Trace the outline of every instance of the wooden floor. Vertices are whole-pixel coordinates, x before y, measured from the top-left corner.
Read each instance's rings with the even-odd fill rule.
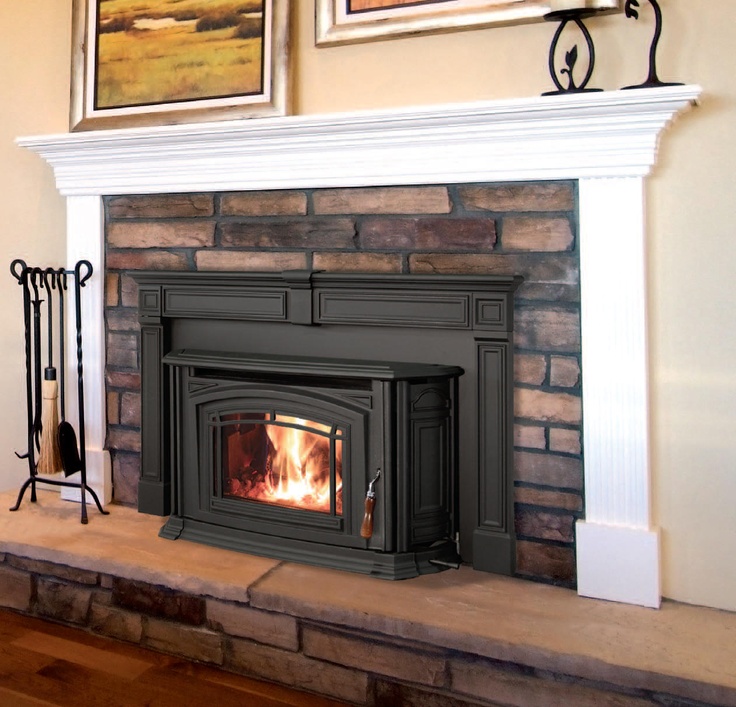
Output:
[[[222,707],[233,705],[248,707],[341,707],[344,703],[322,698],[164,655],[120,642],[91,635],[83,631],[0,610],[0,706],[17,707],[50,705],[127,707],[183,707],[187,706]]]

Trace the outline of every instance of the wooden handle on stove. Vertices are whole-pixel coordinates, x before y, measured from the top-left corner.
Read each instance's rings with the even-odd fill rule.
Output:
[[[360,531],[361,538],[368,539],[372,538],[374,524],[373,513],[376,501],[375,495],[367,496],[365,500],[365,512]]]

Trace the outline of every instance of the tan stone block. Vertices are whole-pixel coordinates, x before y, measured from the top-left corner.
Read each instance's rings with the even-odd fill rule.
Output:
[[[513,707],[652,707],[652,702],[629,695],[614,693],[579,683],[573,680],[557,681],[526,674],[512,668],[504,670],[486,661],[460,660],[451,661],[452,684],[455,692]]]
[[[141,439],[139,430],[129,430],[116,426],[110,425],[108,430],[106,447],[110,450],[134,452],[140,453],[141,449]]]
[[[540,389],[515,387],[514,396],[515,416],[522,418],[544,422],[550,422],[575,425],[580,423],[582,419],[582,402],[580,397],[565,393],[548,392]]]
[[[378,679],[374,684],[375,705],[389,707],[502,707],[498,703],[480,702],[474,698],[464,698],[447,690],[430,689],[417,686],[386,681]]]
[[[107,394],[107,402],[106,406],[107,414],[107,421],[108,425],[115,425],[120,424],[120,414],[119,410],[120,398],[119,393],[115,391],[109,391]]]
[[[120,298],[120,303],[122,307],[138,308],[138,286],[134,279],[127,275],[120,275],[120,289],[121,293]]]
[[[107,273],[105,277],[105,306],[110,307],[115,307],[120,305],[120,279],[118,274],[114,273]]]
[[[296,269],[305,269],[307,265],[307,258],[305,253],[291,252],[249,252],[220,250],[214,251],[202,250],[195,254],[196,269],[203,271],[278,271]]]
[[[574,190],[571,182],[554,181],[556,182],[526,183],[521,183],[510,185],[495,185],[461,186],[458,191],[463,206],[468,210],[505,211],[571,211],[574,207]]]
[[[92,596],[92,589],[87,586],[81,586],[55,580],[39,577],[36,582],[36,600],[35,609],[38,614],[44,616],[68,623],[85,624],[87,620]]]
[[[551,451],[579,455],[582,451],[581,439],[579,430],[575,430],[558,428],[550,428],[549,435],[549,445]]]
[[[515,314],[515,345],[520,349],[525,349],[571,353],[579,353],[581,344],[580,323],[580,316],[577,310],[568,309],[552,306],[544,307],[517,307]]]
[[[516,571],[521,575],[537,577],[571,584],[574,580],[576,575],[574,550],[570,547],[563,547],[524,540],[517,540],[516,545],[517,564]]]
[[[514,424],[514,446],[518,447],[536,449],[542,450],[546,449],[546,445],[545,428],[536,426]]]
[[[133,332],[138,331],[140,327],[138,322],[137,311],[132,309],[115,308],[106,310],[106,319],[108,331],[112,331]]]
[[[109,270],[171,270],[180,271],[187,270],[189,266],[185,255],[181,253],[174,253],[163,250],[141,250],[120,252],[111,249],[106,254],[106,263]]]
[[[124,453],[116,452],[113,457],[112,461],[113,471],[113,490],[115,503],[118,504],[137,506],[138,498],[138,485],[140,478],[140,455],[133,453]]]
[[[510,217],[503,220],[502,243],[503,249],[509,251],[548,252],[560,252],[572,250],[574,238],[569,220],[564,218],[548,218]]]
[[[400,273],[402,269],[402,257],[398,254],[392,254],[357,252],[353,253],[337,252],[333,253],[325,252],[318,252],[313,255],[313,266],[315,270],[323,270],[331,272],[387,272]]]
[[[134,369],[138,367],[138,339],[135,334],[131,334],[115,332],[108,332],[107,339],[107,363],[109,367],[126,368],[130,368]]]
[[[223,665],[224,655],[223,639],[221,635],[204,628],[189,626],[153,618],[148,618],[144,630],[143,645],[169,654],[178,655],[190,659],[218,665]]]
[[[214,194],[166,194],[164,195],[142,195],[112,197],[107,201],[108,214],[111,219],[130,218],[171,218],[206,217],[214,215]]]
[[[95,599],[91,607],[89,623],[89,627],[93,632],[128,642],[139,643],[143,635],[143,621],[141,615],[112,606],[100,603]]]
[[[581,490],[583,481],[582,461],[578,458],[533,452],[515,451],[514,456],[514,470],[516,480],[544,486]]]
[[[335,189],[318,190],[313,193],[314,212],[318,214],[393,214],[450,213],[451,204],[446,187],[440,186],[429,187],[390,187]]]
[[[553,508],[558,508],[578,512],[583,510],[583,506],[582,497],[578,494],[561,492],[561,491],[524,487],[515,487],[515,502],[525,504]]]
[[[522,354],[516,354],[514,357],[514,378],[515,382],[533,385],[542,385],[546,379],[547,369],[546,357],[542,355]]]
[[[275,682],[294,686],[300,689],[358,704],[366,704],[368,697],[368,676],[365,672],[334,665],[310,658],[300,654],[239,639],[234,639],[230,642],[225,664],[228,669]]]
[[[245,605],[208,599],[206,608],[208,625],[212,628],[230,635],[254,640],[263,643],[294,651],[299,649],[298,625],[295,618],[284,614],[280,614],[254,609]]]
[[[253,192],[232,193],[223,195],[220,201],[220,212],[224,215],[233,216],[283,216],[287,215],[302,216],[307,214],[307,197],[305,193],[300,191],[257,191]]]
[[[377,674],[435,687],[442,687],[446,685],[446,660],[440,654],[431,654],[412,649],[392,645],[386,641],[365,640],[353,635],[332,630],[328,632],[305,626],[302,635],[304,655]]]
[[[46,561],[20,557],[10,555],[7,559],[8,564],[18,569],[34,574],[57,578],[80,584],[95,585],[99,584],[99,574],[95,572],[90,571]]]
[[[362,248],[368,250],[425,250],[435,252],[448,252],[459,251],[473,253],[494,251],[497,239],[495,219],[445,218],[424,218],[380,218],[366,219],[361,222],[359,230],[359,241]]]
[[[557,387],[577,387],[580,383],[581,370],[578,358],[558,356],[552,356],[550,360],[550,385]]]
[[[30,608],[32,589],[32,578],[30,574],[9,567],[5,565],[0,568],[0,606],[20,611],[27,612]]]
[[[115,248],[171,248],[204,247],[214,245],[215,222],[208,220],[199,220],[195,221],[167,222],[148,221],[144,222],[111,222],[107,228],[107,239],[108,247]]]

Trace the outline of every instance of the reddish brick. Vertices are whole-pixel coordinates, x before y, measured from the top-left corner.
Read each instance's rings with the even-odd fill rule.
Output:
[[[532,538],[562,542],[572,542],[574,538],[574,517],[569,514],[552,513],[536,509],[522,507],[516,509],[515,518],[515,526],[517,535]]]
[[[179,271],[188,269],[188,263],[185,255],[180,253],[173,253],[163,250],[128,251],[122,252],[109,250],[106,257],[106,263],[109,270],[170,270]]]
[[[112,600],[114,605],[153,616],[191,625],[198,626],[204,623],[206,614],[205,601],[202,597],[188,595],[165,587],[116,577],[113,582]]]
[[[40,615],[67,623],[86,624],[92,597],[92,588],[68,583],[46,578],[39,577],[36,581],[36,612]]]
[[[113,489],[115,502],[124,505],[129,505],[136,506],[138,501],[138,484],[140,477],[140,454],[114,452],[112,459]]]
[[[108,428],[106,447],[111,450],[135,452],[140,453],[141,449],[141,445],[140,432],[136,430],[131,430],[125,429],[111,424]]]
[[[121,424],[128,426],[140,427],[141,423],[141,397],[139,393],[134,393],[126,392],[121,395],[120,416],[121,414]]]
[[[222,636],[214,632],[199,627],[185,626],[177,623],[150,618],[146,623],[143,645],[170,654],[179,655],[189,659],[217,665],[222,665],[224,661],[224,650]]]
[[[0,569],[0,606],[20,611],[27,612],[30,607],[33,586],[31,575],[26,572],[19,571],[3,565]]]
[[[580,494],[526,487],[515,487],[515,502],[520,503],[550,508],[556,508],[578,512],[583,510],[583,503]]]
[[[294,617],[286,615],[254,609],[246,605],[207,599],[207,618],[209,626],[215,630],[222,631],[232,636],[247,638],[263,643],[294,651],[299,649],[298,623]]]
[[[579,312],[553,307],[541,308],[517,307],[515,314],[515,345],[520,349],[542,350],[559,352],[576,353],[580,350],[580,327]]]
[[[515,477],[519,481],[545,486],[578,490],[582,490],[583,484],[583,474],[582,461],[576,458],[530,452],[516,451],[514,455],[514,463]]]
[[[546,445],[545,428],[536,426],[514,424],[514,447],[529,448],[542,450],[546,449]]]
[[[579,385],[581,372],[579,363],[577,358],[557,356],[552,356],[550,362],[550,385],[557,387],[564,387],[571,388]]]
[[[349,667],[358,668],[372,673],[396,678],[407,681],[435,687],[446,687],[446,661],[442,656],[423,653],[413,649],[383,644],[379,646],[372,641],[360,639],[356,636],[331,630],[329,633],[305,627],[302,635],[304,655]]]
[[[552,219],[530,218],[525,217],[517,218],[510,217],[503,220],[502,245],[505,250],[510,250],[534,252],[558,252],[572,250],[574,239],[569,220],[562,218]]]
[[[198,220],[197,221],[167,222],[146,221],[142,222],[111,222],[107,228],[107,243],[110,248],[171,248],[204,247],[214,245],[215,221]]]
[[[120,299],[120,303],[122,307],[138,308],[138,287],[133,278],[127,275],[121,275],[120,286],[121,294]]]
[[[248,222],[227,222],[222,224],[220,242],[223,247],[254,248],[336,248],[354,249],[355,225],[352,219],[344,218],[318,218],[286,221]]]
[[[109,367],[128,368],[138,368],[138,342],[136,334],[125,334],[110,332],[107,336],[107,364]]]
[[[582,398],[565,393],[550,393],[538,389],[522,388],[516,387],[514,393],[515,415],[520,418],[545,422],[551,422],[574,425],[580,424],[582,417]]]
[[[367,702],[368,692],[368,676],[365,672],[346,668],[305,657],[304,655],[243,640],[233,639],[230,643],[225,665],[228,669],[276,682],[295,686],[301,689],[362,705]]]
[[[547,367],[546,359],[544,355],[521,354],[514,355],[514,380],[518,383],[523,383],[531,385],[542,385],[546,379]]]
[[[106,382],[109,387],[114,388],[133,390],[140,390],[140,373],[134,373],[106,370]]]
[[[573,582],[576,574],[574,552],[572,548],[538,543],[531,541],[519,540],[516,544],[517,563],[516,570],[518,574],[531,576],[569,583]]]
[[[437,252],[447,251],[486,252],[492,251],[496,244],[496,225],[494,219],[422,218],[410,218],[382,219],[374,218],[363,221],[359,230],[361,247],[367,250],[425,250]]]
[[[206,217],[214,215],[214,196],[210,194],[167,194],[163,195],[142,195],[113,197],[108,200],[108,214],[111,219],[132,218],[171,218]]]
[[[539,183],[523,183],[507,185],[460,186],[458,191],[462,204],[466,209],[503,212],[508,211],[568,211],[574,209],[574,195],[572,183],[568,182],[543,182]]]
[[[322,270],[334,272],[392,272],[399,273],[402,269],[402,259],[400,255],[377,253],[356,252],[352,253],[338,252],[334,253],[324,252],[314,253],[313,262],[314,270]]]
[[[576,430],[557,428],[551,428],[549,434],[549,442],[550,450],[552,451],[579,455],[582,450],[580,432]]]
[[[256,191],[229,194],[223,195],[220,202],[220,211],[223,215],[246,216],[283,216],[287,215],[302,216],[307,214],[307,197],[304,192],[296,191]]]
[[[305,253],[289,252],[246,252],[218,250],[196,252],[195,259],[197,269],[203,271],[279,271],[295,269],[305,269],[307,265],[307,258]]]
[[[316,214],[414,214],[433,213],[442,214],[451,212],[451,204],[446,187],[440,186],[428,187],[405,187],[332,189],[316,191],[313,196],[314,210]]]

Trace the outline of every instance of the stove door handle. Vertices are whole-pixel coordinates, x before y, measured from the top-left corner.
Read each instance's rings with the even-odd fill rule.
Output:
[[[376,495],[374,489],[375,484],[381,476],[381,471],[379,468],[374,479],[370,481],[366,495],[364,508],[365,512],[360,531],[360,536],[365,539],[369,539],[373,536],[374,522],[374,518],[373,514],[376,502]]]

